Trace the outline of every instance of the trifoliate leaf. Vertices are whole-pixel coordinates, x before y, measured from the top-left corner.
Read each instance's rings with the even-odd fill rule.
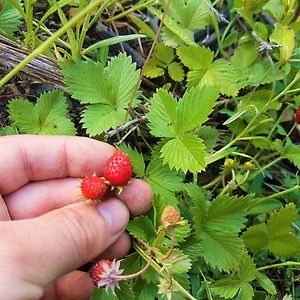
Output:
[[[100,104],[94,104],[90,105],[84,110],[82,119],[83,125],[87,132],[91,136],[95,136],[110,129],[110,128],[114,128],[122,124],[125,120],[126,110],[121,108],[117,109],[110,105]]]
[[[172,62],[172,63],[168,65],[168,72],[172,80],[179,82],[183,81],[184,77],[184,71],[182,67],[179,63],[175,62]]]
[[[290,143],[285,148],[282,154],[282,155],[295,165],[299,170],[300,168],[300,147]]]
[[[155,238],[155,230],[153,225],[149,218],[146,216],[140,216],[135,218],[129,222],[127,229],[131,235],[132,235],[137,238],[140,238],[149,243],[151,243]]]
[[[246,218],[244,218],[247,214],[246,209],[249,203],[251,197],[240,197],[224,195],[220,196],[213,200],[206,216],[203,222],[204,228],[212,230],[216,230],[221,232],[238,233],[245,226]]]
[[[148,126],[151,132],[154,136],[161,137],[174,137],[176,136],[174,128],[174,125],[176,121],[176,100],[173,96],[163,89],[158,89],[154,95],[150,102],[148,117],[149,122]]]
[[[144,176],[145,168],[145,164],[144,159],[142,153],[139,153],[134,147],[134,149],[129,146],[131,145],[127,145],[123,144],[119,146],[120,149],[127,154],[130,159],[133,169],[134,172],[137,177],[141,178]]]
[[[5,34],[11,34],[16,31],[17,31],[20,23],[20,14],[13,4],[8,0],[2,0],[1,2],[2,6],[2,10],[0,13],[0,33]],[[20,1],[17,1],[19,4],[20,6]]]
[[[276,43],[281,46],[279,50],[280,52],[280,59],[279,64],[284,64],[289,60],[293,53],[295,46],[295,34],[294,30],[290,29],[288,26],[280,24],[281,23],[275,23],[275,28],[273,32],[270,37],[270,41]]]
[[[201,254],[206,262],[214,268],[219,269],[217,270],[228,272],[233,269],[237,267],[240,259],[243,248],[243,241],[234,234],[206,230],[202,232],[200,237],[201,245]]]
[[[35,105],[31,102],[25,99],[15,99],[10,102],[9,105],[10,118],[12,119],[14,125],[19,129],[20,133],[47,135],[74,135],[76,132],[72,122],[68,119],[67,114],[68,113],[66,100],[62,92],[57,90],[53,90],[46,93],[42,94]]]
[[[300,254],[300,239],[296,236],[291,227],[292,223],[296,220],[297,216],[295,205],[291,203],[271,214],[271,215],[267,224],[262,223],[251,227],[244,233],[243,238],[246,244],[249,249],[255,252],[265,248],[270,251],[273,255],[284,258],[289,257]]]
[[[241,257],[240,262],[237,268],[237,273],[235,272],[226,278],[217,281],[211,286],[211,290],[221,296],[225,298],[225,299],[232,298],[237,295],[237,299],[244,300],[242,299],[247,299],[251,300],[254,295],[253,289],[249,283],[255,280],[257,272],[256,267],[251,257],[244,252]]]
[[[277,293],[276,288],[272,281],[264,274],[260,272],[257,271],[256,275],[256,279],[260,286],[268,292],[268,293],[272,295],[276,295]]]
[[[221,93],[230,96],[235,96],[239,90],[237,73],[235,68],[230,62],[223,60],[217,60],[213,62],[213,55],[212,51],[207,48],[203,46],[190,46],[186,47],[183,47],[178,50],[178,54],[183,63],[187,66],[190,70],[188,74],[188,88],[197,86],[204,87],[202,86],[210,87],[210,89],[217,90],[219,89]]]
[[[186,134],[179,137],[170,140],[162,147],[161,152],[161,157],[164,163],[169,165],[171,169],[174,168],[178,171],[179,169],[186,173],[188,171],[195,173],[202,171],[205,169],[206,164],[204,159],[205,155],[205,147],[201,140],[195,136],[188,134]]]

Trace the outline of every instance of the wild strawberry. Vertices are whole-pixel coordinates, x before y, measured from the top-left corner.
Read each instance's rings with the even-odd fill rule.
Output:
[[[119,287],[118,285],[118,281],[120,280],[123,270],[120,270],[120,261],[113,260],[113,261],[102,259],[96,263],[91,267],[89,271],[91,279],[92,279],[94,284],[99,288],[101,287],[105,287],[106,289],[111,288],[114,293],[114,289]]]
[[[104,178],[93,175],[94,176],[88,176],[81,181],[81,191],[83,195],[86,199],[95,200],[101,200],[103,197],[107,189],[107,185],[104,179]]]
[[[296,111],[295,118],[295,120],[297,124],[300,124],[300,107],[299,105]]]
[[[106,180],[108,180],[111,185],[116,186],[121,186],[126,185],[133,175],[132,166],[130,160],[126,154],[120,150],[117,150],[106,162],[104,168],[104,176]]]

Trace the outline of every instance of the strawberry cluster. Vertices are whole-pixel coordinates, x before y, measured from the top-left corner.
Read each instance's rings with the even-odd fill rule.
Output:
[[[104,169],[104,177],[99,177],[95,175],[88,176],[81,181],[81,190],[82,194],[86,199],[95,200],[99,200],[103,199],[109,184],[113,188],[117,187],[120,191],[123,186],[127,184],[133,175],[132,166],[130,160],[126,154],[120,150],[118,150],[105,162]]]

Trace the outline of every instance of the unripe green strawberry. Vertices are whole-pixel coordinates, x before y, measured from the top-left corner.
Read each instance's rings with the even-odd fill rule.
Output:
[[[104,176],[107,181],[109,181],[110,184],[114,186],[122,186],[126,185],[133,175],[132,166],[130,160],[126,154],[120,150],[117,150],[106,162],[104,168]]]
[[[104,179],[104,178],[93,175],[94,176],[88,176],[81,181],[81,191],[83,195],[86,199],[95,200],[101,200],[104,196],[107,189],[107,185]]]

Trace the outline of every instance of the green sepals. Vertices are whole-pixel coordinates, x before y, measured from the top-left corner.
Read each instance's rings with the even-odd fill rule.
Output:
[[[27,100],[20,98],[11,100],[8,106],[11,120],[13,125],[17,127],[20,133],[28,134],[51,135],[75,135],[76,131],[72,122],[68,118],[68,109],[66,99],[61,91],[57,90],[53,90],[41,95],[38,99],[35,105]]]
[[[292,231],[291,226],[293,222],[297,219],[297,213],[295,205],[291,203],[276,211],[271,214],[267,224],[263,223],[249,227],[245,233],[243,234],[243,238],[247,246],[252,252],[256,252],[260,250],[265,249],[269,250],[273,255],[283,258],[285,258],[300,254],[300,239]]]
[[[158,89],[151,100],[149,108],[148,118],[149,122],[148,126],[152,134],[158,137],[172,138],[169,140],[165,140],[163,145],[160,150],[162,161],[167,164],[172,168],[186,172],[190,171],[195,173],[204,170],[206,165],[205,160],[206,153],[204,144],[201,139],[192,134],[188,133],[206,121],[214,106],[219,93],[206,87],[196,87],[186,92],[182,98],[177,102],[173,96],[163,89]]]
[[[135,177],[141,178],[144,176],[145,170],[145,164],[143,156],[143,154],[138,152],[137,149],[131,147],[130,145],[123,144],[117,147],[127,154],[131,162],[133,168],[134,174],[137,176]]]
[[[213,292],[226,299],[231,299],[237,295],[236,299],[243,300],[249,300],[253,299],[254,291],[250,283],[256,279],[256,273],[257,275],[256,267],[254,263],[252,258],[244,252],[241,257],[239,264],[237,268],[237,272],[232,273],[232,274],[225,278],[217,281],[211,285],[211,289]]]
[[[151,244],[154,240],[156,235],[155,234],[155,230],[154,226],[151,221],[147,216],[140,216],[135,218],[129,222],[127,229],[131,235],[132,235],[136,238],[140,238],[147,242]]]
[[[2,11],[0,13],[0,33],[4,35],[9,35],[17,31],[20,24],[20,19],[21,15],[20,14],[14,5],[8,0],[1,0],[2,7]],[[19,0],[16,0],[19,6],[20,4]]]
[[[191,46],[185,46],[178,49],[177,53],[183,64],[189,68],[188,79],[188,89],[198,86],[203,87],[203,86],[210,87],[210,89],[217,89],[223,94],[230,96],[236,96],[239,90],[238,79],[237,73],[235,68],[230,62],[221,59],[213,61],[214,56],[212,51],[204,46],[193,45]]]
[[[100,62],[96,63],[90,60],[86,61],[79,61],[75,63],[65,62],[62,66],[62,71],[64,75],[67,90],[71,93],[73,98],[78,100],[83,104],[90,104],[83,113],[83,127],[87,129],[87,133],[91,136],[95,136],[120,125],[124,122],[128,105],[135,87],[138,81],[139,73],[136,69],[136,65],[132,61],[131,57],[121,53],[117,56],[112,58],[108,63],[106,68]],[[133,107],[138,103],[136,98],[133,103]]]

